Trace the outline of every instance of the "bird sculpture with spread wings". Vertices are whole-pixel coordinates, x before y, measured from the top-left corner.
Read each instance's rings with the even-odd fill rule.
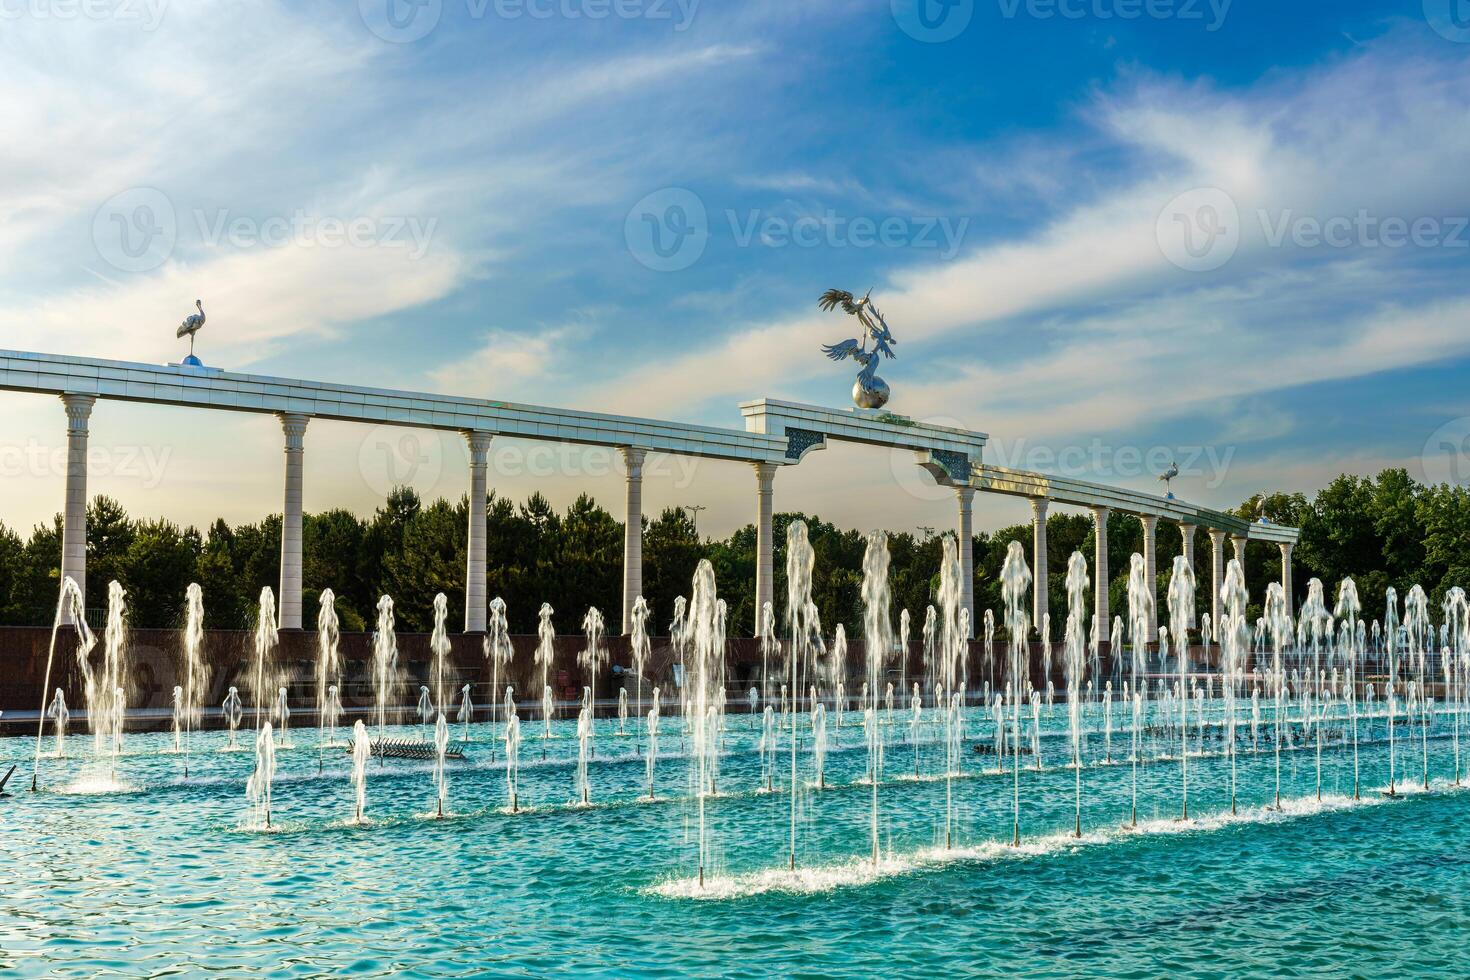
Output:
[[[896,342],[881,312],[871,300],[871,291],[858,301],[852,293],[834,288],[826,291],[819,299],[819,307],[828,312],[840,307],[848,314],[857,317],[863,329],[861,339],[853,338],[831,345],[822,345],[822,352],[832,360],[839,361],[851,357],[862,366],[853,389],[853,400],[858,407],[873,409],[884,407],[890,396],[890,389],[886,382],[875,374],[881,357],[892,359],[896,357],[892,347]],[[873,351],[867,351],[868,340],[873,341]]]
[[[199,330],[205,325],[206,317],[202,308],[202,301],[196,298],[196,308],[198,312],[185,318],[177,329],[176,337],[181,338],[188,336],[190,340],[190,353],[184,363],[193,364],[199,362],[194,353],[194,339]]]

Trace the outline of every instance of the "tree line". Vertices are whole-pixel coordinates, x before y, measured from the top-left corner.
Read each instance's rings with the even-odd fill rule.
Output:
[[[1464,487],[1418,485],[1404,469],[1389,469],[1372,478],[1341,475],[1314,496],[1278,493],[1244,502],[1235,513],[1302,528],[1293,578],[1299,604],[1311,577],[1321,578],[1331,594],[1344,576],[1356,579],[1368,619],[1381,616],[1384,589],[1422,584],[1437,605],[1451,585],[1470,586],[1470,492]],[[322,589],[333,589],[343,630],[371,629],[379,595],[392,595],[399,630],[426,631],[432,627],[432,599],[440,591],[449,598],[451,624],[462,624],[468,499],[424,501],[410,488],[397,488],[368,519],[337,508],[303,518],[304,621],[310,626]],[[88,506],[88,605],[100,605],[107,582],[116,578],[126,590],[133,627],[172,628],[181,626],[185,584],[198,581],[204,591],[207,629],[251,629],[261,588],[279,582],[280,515],[236,526],[219,519],[203,530],[162,519],[132,519],[116,501],[100,495]],[[601,609],[612,632],[620,627],[623,524],[586,494],[559,512],[539,493],[518,504],[492,493],[487,506],[488,594],[506,600],[512,632],[533,633],[542,602],[553,604],[558,633],[578,633],[588,606]],[[687,593],[698,560],[711,560],[734,635],[749,635],[754,621],[755,529],[749,524],[723,539],[701,538],[686,511],[671,507],[643,525],[644,592],[653,610],[657,633],[666,632],[676,597]],[[775,516],[777,607],[783,607],[785,531],[793,520],[805,520],[816,555],[813,596],[828,632],[841,622],[852,636],[860,635],[863,533],[796,512]],[[0,625],[50,625],[60,581],[60,515],[25,538],[0,523]],[[895,607],[911,610],[917,639],[925,607],[936,600],[943,535],[891,532],[891,584]],[[1066,618],[1064,578],[1068,556],[1079,549],[1093,566],[1094,532],[1090,514],[1057,513],[1048,518],[1049,599],[1054,638]],[[1031,526],[1023,523],[974,536],[977,634],[984,608],[1001,614],[1000,569],[1010,542],[1021,541],[1031,562]],[[1115,616],[1126,614],[1129,556],[1142,549],[1142,524],[1132,515],[1112,513],[1108,529],[1111,607]],[[1268,582],[1280,580],[1280,552],[1274,544],[1249,544],[1246,565],[1255,618]],[[1181,549],[1177,530],[1165,524],[1158,531],[1158,607],[1163,609],[1173,557]],[[1201,533],[1196,540],[1195,571],[1200,609],[1209,608],[1210,540]]]

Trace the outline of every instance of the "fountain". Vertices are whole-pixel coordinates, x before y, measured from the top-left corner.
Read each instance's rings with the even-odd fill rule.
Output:
[[[503,599],[497,596],[490,601],[487,633],[483,643],[483,653],[491,668],[491,688],[492,695],[500,690],[499,680],[502,670],[508,669],[513,653],[513,647],[510,639],[507,606]],[[489,720],[493,725],[496,721],[496,698],[492,696],[490,704],[490,715]]]
[[[337,724],[342,712],[337,692],[342,670],[339,649],[340,629],[333,591],[329,587],[320,594],[317,627],[316,702],[319,727],[329,732],[325,745],[335,744]]]
[[[609,661],[609,653],[604,643],[605,621],[597,607],[591,607],[584,616],[582,627],[585,639],[585,645],[578,657],[577,661],[583,672],[584,683],[590,692],[595,692],[597,681],[603,664]]]
[[[94,739],[94,754],[99,759],[110,755],[110,779],[115,785],[117,760],[121,752],[126,712],[126,694],[124,686],[127,675],[126,661],[127,643],[125,593],[120,584],[114,581],[109,584],[107,618],[103,639],[103,651],[100,661],[94,665],[89,655],[93,645],[85,643],[78,648],[78,666],[82,675],[88,723]]]
[[[658,743],[660,704],[659,687],[654,687],[652,691],[651,706],[647,715],[647,726],[648,748],[646,759],[646,782],[649,800],[655,799],[654,782],[655,765],[658,753]]]
[[[1182,821],[1188,821],[1188,787],[1187,698],[1184,693],[1189,687],[1188,629],[1195,610],[1195,580],[1192,566],[1184,555],[1175,556],[1167,597],[1170,614],[1169,633],[1173,636],[1178,660],[1181,695],[1181,740],[1180,763],[1182,798]],[[1166,649],[1166,643],[1161,630],[1160,650]]]
[[[1082,794],[1081,789],[1082,755],[1082,688],[1088,644],[1085,626],[1087,597],[1090,583],[1085,557],[1079,551],[1073,553],[1069,560],[1065,583],[1068,600],[1068,613],[1064,634],[1064,667],[1068,692],[1070,742],[1074,772],[1075,816],[1074,837],[1081,838]]]
[[[237,688],[231,685],[226,698],[222,703],[222,712],[229,730],[227,750],[232,751],[238,749],[237,738],[238,727],[243,717],[243,704]]]
[[[643,684],[648,665],[648,659],[651,654],[651,643],[648,633],[648,625],[650,610],[647,601],[641,596],[637,596],[634,602],[630,618],[630,652],[635,685],[634,711],[638,717],[643,717]],[[635,739],[635,751],[641,751],[641,735]]]
[[[202,706],[207,680],[207,673],[203,659],[204,613],[202,588],[196,583],[190,583],[186,589],[186,611],[183,635],[184,683],[181,690],[180,721],[183,730],[182,749],[184,756],[184,777],[188,779],[192,734],[200,725],[202,718]]]
[[[437,715],[434,734],[434,762],[433,779],[436,795],[436,817],[441,818],[445,815],[445,807],[448,789],[448,781],[446,767],[446,756],[449,740],[448,727],[445,715],[441,712]]]
[[[255,769],[247,782],[246,793],[254,811],[253,828],[271,829],[272,821],[271,794],[276,765],[272,727],[270,721],[263,721],[257,735],[255,745]]]
[[[254,637],[255,665],[252,692],[255,708],[255,718],[257,733],[266,721],[271,701],[277,687],[274,674],[273,656],[279,642],[274,595],[269,587],[263,587],[260,593],[256,627]]]
[[[377,628],[373,638],[373,667],[372,674],[375,708],[375,721],[379,743],[383,741],[390,708],[397,708],[399,682],[398,669],[398,653],[396,641],[394,607],[392,598],[385,595],[380,597],[377,606]]]
[[[543,739],[551,739],[551,729],[550,725],[554,712],[553,692],[550,683],[550,671],[555,655],[555,630],[552,621],[554,610],[549,604],[543,602],[538,614],[538,644],[533,657],[533,662],[541,667],[543,697],[542,698],[544,730]]]
[[[1007,685],[1012,707],[1011,726],[1012,733],[1013,807],[1013,846],[1020,846],[1019,772],[1021,767],[1019,757],[1021,740],[1020,717],[1020,706],[1029,670],[1029,652],[1026,647],[1029,630],[1026,608],[1026,594],[1033,578],[1025,560],[1024,547],[1017,541],[1011,541],[1001,572],[1002,597],[1005,608],[1005,623],[1008,635],[1008,672]]]
[[[1238,560],[1231,560],[1228,565],[1221,596],[1222,606],[1221,642],[1227,750],[1230,760],[1230,812],[1237,814],[1236,705],[1236,673],[1243,667],[1248,651],[1250,632],[1246,611],[1248,599],[1244,571]]]
[[[353,822],[360,825],[364,820],[366,798],[367,766],[372,753],[372,749],[366,727],[362,719],[354,721],[351,747],[352,755],[352,766],[351,783],[354,789],[355,813]]]
[[[513,813],[518,812],[519,759],[519,750],[521,742],[520,724],[518,716],[513,709],[507,713],[504,736],[506,756],[506,784],[509,810]]]
[[[810,675],[815,656],[821,645],[815,605],[811,601],[815,555],[809,540],[806,524],[800,520],[789,523],[787,530],[786,555],[788,652],[787,663],[790,693],[793,699],[790,721],[790,838],[788,859],[789,869],[795,869],[798,838],[798,798],[800,786],[797,761],[798,757],[797,712],[794,700],[802,689],[805,677]]]
[[[283,748],[291,747],[288,734],[290,713],[288,702],[287,687],[278,687],[277,697],[273,711],[273,716],[279,724],[279,736],[278,747]]]

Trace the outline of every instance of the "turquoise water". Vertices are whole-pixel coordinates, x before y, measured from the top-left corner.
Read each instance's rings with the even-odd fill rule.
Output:
[[[1353,803],[1351,746],[1330,742],[1323,753],[1324,804],[1316,804],[1317,761],[1311,741],[1283,753],[1284,813],[1267,812],[1275,780],[1269,737],[1238,760],[1239,816],[1229,821],[1229,762],[1211,745],[1189,763],[1192,824],[1174,823],[1182,804],[1177,760],[1139,766],[1139,830],[1127,830],[1132,774],[1125,737],[1114,735],[1112,765],[1094,734],[1082,774],[1084,839],[1072,841],[1074,772],[1064,766],[1065,742],[1048,735],[1042,771],[1021,773],[1022,848],[1011,849],[1013,775],[985,774],[994,759],[965,751],[963,776],[952,781],[956,850],[943,852],[946,781],[933,777],[943,755],[931,730],[923,734],[916,782],[906,728],[893,727],[878,801],[884,862],[868,863],[870,796],[862,731],[851,712],[827,761],[828,789],[798,794],[798,875],[787,875],[791,797],[760,792],[761,766],[748,716],[729,718],[718,797],[705,805],[715,866],[703,893],[695,883],[698,823],[680,758],[661,759],[650,804],[634,737],[615,736],[616,721],[598,721],[590,807],[573,806],[576,743],[564,721],[543,741],[540,723],[525,723],[520,792],[524,813],[505,813],[505,775],[490,725],[472,725],[465,763],[450,763],[450,819],[433,820],[434,792],[427,763],[371,762],[366,826],[353,826],[348,756],[317,751],[315,730],[290,733],[297,747],[279,752],[272,832],[252,829],[243,786],[254,764],[250,752],[223,752],[224,734],[196,735],[187,782],[168,735],[129,735],[117,770],[126,792],[95,792],[107,769],[90,761],[91,739],[72,736],[67,759],[42,761],[42,793],[27,791],[32,740],[0,739],[0,760],[22,763],[0,808],[0,970],[22,976],[191,973],[276,975],[619,976],[757,975],[859,977],[952,973],[1024,976],[1222,976],[1463,975],[1470,920],[1470,795],[1453,787],[1454,743],[1443,718],[1427,742],[1433,790],[1421,791],[1423,745],[1417,728],[1399,745],[1400,799],[1376,794],[1388,781],[1384,722],[1362,726],[1362,802]],[[662,752],[679,753],[679,719],[663,718]],[[973,715],[969,735],[987,745],[989,721]],[[784,748],[774,780],[790,781]],[[1061,710],[1046,719],[1049,731],[1066,724]]]

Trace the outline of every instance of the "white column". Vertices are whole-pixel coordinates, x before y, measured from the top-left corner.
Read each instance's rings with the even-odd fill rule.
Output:
[[[1095,522],[1095,551],[1094,568],[1095,602],[1094,615],[1098,637],[1105,641],[1111,634],[1111,624],[1109,586],[1108,529],[1109,508],[1098,506],[1092,508]]]
[[[621,450],[625,465],[626,475],[625,540],[623,598],[622,611],[622,635],[630,635],[633,605],[642,592],[642,506],[641,501],[642,467],[646,454],[645,450],[627,447]]]
[[[1194,567],[1195,555],[1195,535],[1197,528],[1194,524],[1180,523],[1179,527],[1181,535],[1181,552],[1192,572]],[[1197,625],[1196,609],[1191,607],[1189,618],[1189,626],[1194,629]]]
[[[970,629],[968,638],[974,637],[975,627],[973,556],[973,502],[975,491],[973,487],[955,487],[958,504],[957,534],[958,538],[958,552],[961,568],[961,608],[968,611]]]
[[[1233,555],[1240,565],[1243,576],[1246,571],[1246,552],[1248,537],[1237,535],[1232,537]]]
[[[765,604],[773,602],[774,574],[773,507],[773,480],[777,468],[775,464],[765,463],[754,463],[757,482],[758,508],[757,523],[756,585],[753,635],[759,636],[762,624],[762,612]]]
[[[1221,591],[1224,581],[1224,542],[1227,534],[1222,530],[1209,529],[1208,533],[1212,544],[1212,572],[1211,611],[1211,629],[1218,636],[1222,605]]]
[[[1158,580],[1156,539],[1158,518],[1150,515],[1139,515],[1143,530],[1143,555],[1145,563],[1145,574],[1149,588],[1156,597]],[[1157,602],[1150,604],[1150,613],[1147,628],[1147,641],[1154,644],[1159,640]]]
[[[488,481],[488,452],[493,439],[493,433],[480,430],[465,430],[463,434],[468,444],[470,479],[467,535],[465,629],[465,633],[484,633],[487,628],[487,517]]]
[[[1295,610],[1293,592],[1293,574],[1292,559],[1294,544],[1290,542],[1280,542],[1279,547],[1281,554],[1281,582],[1286,598],[1288,615],[1295,615]]]
[[[67,417],[67,436],[68,448],[62,540],[61,573],[63,578],[70,577],[75,581],[84,598],[86,593],[86,526],[89,418],[96,400],[95,396],[83,394],[65,394],[61,396]]]
[[[1049,610],[1048,582],[1047,521],[1049,502],[1047,498],[1038,497],[1030,499],[1033,513],[1033,627],[1040,632],[1043,617]]]
[[[300,629],[302,624],[302,589],[303,573],[302,550],[302,498],[304,435],[310,417],[297,413],[278,413],[285,437],[285,484],[281,547],[280,582],[278,602],[278,624],[280,629]]]

